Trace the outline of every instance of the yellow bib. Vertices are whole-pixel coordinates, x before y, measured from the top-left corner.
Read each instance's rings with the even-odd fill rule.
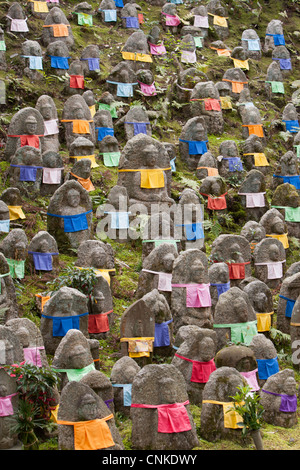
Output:
[[[11,220],[24,219],[26,218],[22,209],[22,206],[8,206],[9,210],[10,221]]]
[[[237,68],[249,70],[249,65],[248,60],[237,60],[239,59],[232,58],[234,63],[234,67]]]
[[[75,158],[76,160],[85,159],[90,159],[91,161],[91,168],[95,168],[100,166],[96,163],[95,156],[96,155],[89,155],[87,156],[70,156],[70,158]]]
[[[281,235],[273,234],[266,234],[267,237],[271,237],[280,241],[281,241],[285,249],[289,248],[289,245],[288,238],[287,234],[279,234]]]
[[[238,423],[242,423],[243,421],[242,417],[236,412],[234,408],[233,403],[229,402],[221,402],[213,400],[203,400],[202,403],[209,403],[221,405],[223,406],[224,423],[224,427],[226,428],[235,429],[241,429],[241,426],[238,426]]]
[[[93,106],[89,106],[90,111],[91,113],[91,115],[93,118],[96,112],[96,108],[95,105],[91,105]]]
[[[171,170],[171,167],[163,169],[162,168],[154,169],[129,169],[119,170],[119,172],[134,172],[139,171],[141,174],[141,180],[140,187],[150,189],[161,188],[165,187],[164,175],[164,171],[167,170]]]
[[[129,60],[145,62],[151,63],[152,61],[152,59],[150,55],[148,54],[138,53],[132,52],[122,51],[122,56],[124,60]]]
[[[214,17],[213,22],[213,24],[219,26],[227,28],[228,26],[227,19],[226,17],[222,17],[217,15],[214,15],[210,13],[207,13],[210,15]]]
[[[129,357],[135,358],[140,357],[150,357],[150,352],[154,351],[153,350],[153,345],[154,337],[137,337],[135,338],[121,338],[120,341],[123,342],[128,342],[128,349]]]
[[[33,1],[34,6],[34,10],[35,12],[44,13],[48,13],[49,11],[48,6],[46,2],[38,1]]]
[[[257,321],[257,328],[258,332],[260,332],[269,331],[271,327],[271,315],[275,312],[272,312],[268,313],[256,313]]]
[[[228,96],[223,96],[225,97],[220,96],[221,106],[222,109],[233,109],[232,106],[231,98]]]

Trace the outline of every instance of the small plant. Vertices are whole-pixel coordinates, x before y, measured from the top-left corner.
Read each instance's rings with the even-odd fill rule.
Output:
[[[263,445],[261,436],[260,432],[262,416],[264,412],[264,409],[260,403],[260,395],[251,392],[251,389],[248,385],[244,387],[237,387],[240,392],[230,398],[234,399],[233,400],[235,411],[240,415],[243,420],[241,423],[236,423],[242,427],[242,435],[245,436],[250,434],[255,444],[257,450],[263,450]]]
[[[39,447],[37,433],[40,429],[50,431],[54,424],[50,421],[51,415],[51,409],[55,404],[54,394],[58,384],[58,375],[51,369],[47,367],[39,367],[26,362],[21,362],[23,363],[10,365],[5,367],[7,371],[12,377],[16,377],[17,391],[19,398],[17,412],[13,415],[14,425],[12,428],[12,433],[17,434],[23,445],[24,450],[37,450]]]
[[[97,278],[96,274],[93,269],[89,268],[82,268],[80,269],[72,267],[67,267],[55,280],[52,284],[50,281],[52,291],[56,291],[65,286],[73,288],[78,290],[84,294],[93,302],[94,299],[93,294],[94,287],[96,283]]]

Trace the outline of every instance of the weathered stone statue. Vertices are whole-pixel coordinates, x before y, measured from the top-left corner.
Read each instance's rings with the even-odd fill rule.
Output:
[[[92,210],[92,203],[87,191],[83,188],[79,182],[70,180],[66,182],[55,191],[49,202],[47,217],[47,230],[56,240],[60,251],[67,251],[71,248],[76,250],[81,242],[90,239],[91,232]]]
[[[119,170],[118,185],[125,186],[127,190],[129,198],[131,204],[139,202],[147,205],[156,203],[158,205],[165,203],[171,205],[174,201],[169,197],[167,183],[169,174],[171,178],[171,170],[169,158],[164,146],[154,138],[142,134],[138,134],[129,140],[123,149],[119,165]]]
[[[132,383],[136,375],[141,369],[140,367],[134,359],[128,356],[123,356],[115,362],[111,370],[110,380],[113,388],[114,400],[115,411],[123,414],[129,418],[130,414],[132,399]]]
[[[275,288],[279,286],[282,280],[285,267],[286,257],[285,250],[281,241],[271,238],[266,238],[258,243],[255,248],[253,254],[254,261],[255,277],[266,283],[271,288]]]
[[[54,355],[62,339],[65,337],[69,330],[79,330],[85,338],[88,338],[88,309],[86,296],[76,289],[68,287],[62,287],[50,297],[44,306],[42,314],[40,328],[44,343],[46,353]],[[53,362],[53,367],[55,367]]]
[[[174,320],[174,329],[175,334],[181,326],[186,325],[193,324],[203,328],[212,328],[213,320],[211,312],[211,305],[210,288],[208,273],[208,262],[205,254],[200,249],[190,249],[180,253],[173,265],[172,278],[171,310]]]
[[[18,148],[25,146],[30,146],[43,151],[44,121],[42,116],[38,110],[29,106],[18,111],[12,118],[9,125],[7,133],[7,139],[4,156],[7,161],[10,161],[11,157],[15,154]]]
[[[280,371],[268,378],[260,393],[261,398],[260,402],[264,409],[264,420],[268,423],[272,423],[272,425],[288,428],[295,426],[297,420],[296,416],[297,412],[297,386],[294,375],[294,371],[291,369],[285,369]]]
[[[183,376],[175,366],[171,364],[166,364],[160,365],[152,364],[146,366],[135,375],[132,386],[132,402],[131,406],[132,434],[132,442],[133,448],[137,450],[141,449],[161,450],[166,448],[170,449],[189,450],[198,445],[198,439],[196,433],[195,425],[189,409],[189,403],[185,383]],[[165,410],[172,419],[166,419]]]
[[[201,414],[201,425],[200,434],[202,438],[210,442],[214,442],[224,438],[240,442],[242,439],[241,429],[238,423],[241,422],[241,417],[236,413],[234,409],[232,396],[236,395],[239,391],[239,388],[247,385],[246,379],[242,376],[240,372],[233,367],[224,366],[219,368],[211,374],[209,380],[204,387]]]
[[[31,272],[36,271],[52,271],[53,269],[57,271],[59,266],[58,249],[56,241],[54,237],[50,235],[47,231],[39,231],[31,240],[28,246],[28,263],[29,263]]]
[[[51,43],[57,41],[61,41],[65,42],[67,46],[72,48],[74,44],[74,39],[71,27],[69,22],[66,17],[64,13],[59,7],[55,6],[50,10],[45,19],[43,27],[41,40],[43,45],[46,47]]]
[[[188,120],[183,127],[179,139],[179,153],[182,159],[186,164],[189,170],[196,170],[198,162],[200,157],[208,151],[208,145],[207,128],[206,121],[204,116],[196,116]]]
[[[217,346],[218,351],[226,345],[229,341],[236,344],[241,343],[249,345],[252,339],[257,333],[257,320],[255,312],[248,296],[246,292],[242,291],[237,287],[231,287],[229,290],[220,296],[216,305],[214,315],[214,322],[213,327],[216,332],[218,341]]]
[[[215,332],[207,328],[200,328],[194,325],[193,324],[194,329],[191,335],[184,340],[176,351],[171,363],[182,373],[185,379],[187,387],[187,392],[191,403],[201,405],[202,403],[202,395],[204,386],[208,382],[210,374],[216,369],[214,358],[216,353],[216,336]]]
[[[46,151],[58,152],[60,147],[59,139],[59,135],[58,118],[56,106],[51,96],[45,95],[41,95],[37,100],[35,108],[39,111],[42,116],[44,120],[44,128],[43,149],[43,153],[48,152]]]
[[[123,450],[123,443],[116,426],[113,414],[109,411],[105,403],[93,390],[90,386],[79,382],[70,382],[63,390],[61,396],[58,414],[58,438],[60,450]],[[91,438],[90,440],[82,439],[82,426]]]
[[[201,82],[196,84],[191,93],[191,98],[190,111],[193,116],[203,116],[206,124],[207,132],[212,134],[221,135],[224,130],[224,123],[222,111],[220,103],[220,98],[218,90],[215,85],[211,80],[207,82]]]
[[[17,149],[15,155],[11,157],[10,170],[10,182],[11,186],[19,188],[22,195],[29,197],[39,197],[43,173],[43,163],[40,149],[27,145]]]

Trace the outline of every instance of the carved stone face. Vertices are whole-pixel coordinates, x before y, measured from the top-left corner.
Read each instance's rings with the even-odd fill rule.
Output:
[[[257,292],[253,298],[253,306],[255,310],[255,311],[260,312],[264,311],[266,307],[267,297],[264,292]]]
[[[233,308],[233,312],[236,312],[237,323],[244,322],[248,321],[248,308],[247,304],[244,299],[235,299],[232,306]]]
[[[21,327],[17,329],[16,334],[17,335],[22,346],[24,348],[28,347],[30,343],[30,339],[28,330],[26,328],[22,327]]]
[[[34,163],[36,157],[35,152],[32,148],[28,147],[25,152],[23,157],[24,161],[25,164],[29,165]]]
[[[197,260],[193,263],[191,271],[191,279],[193,282],[201,284],[204,280],[204,267],[200,260]]]
[[[92,254],[92,258],[93,266],[100,269],[100,268],[104,268],[106,265],[107,259],[107,255],[104,249],[102,248],[98,248],[94,250]]]
[[[204,140],[204,137],[205,131],[204,127],[201,122],[197,122],[199,123],[196,123],[194,130],[195,139]]]
[[[82,345],[77,345],[73,347],[73,348],[70,352],[69,360],[70,364],[70,367],[76,369],[83,369],[86,364],[88,352]]]
[[[42,240],[39,247],[39,251],[43,253],[48,253],[49,251],[49,245],[47,241],[48,240]]]
[[[284,223],[280,217],[274,217],[274,219],[272,225],[272,233],[281,234],[283,234],[285,231]]]
[[[80,202],[80,193],[74,189],[72,189],[68,191],[67,196],[67,202],[69,206],[75,208],[79,206]]]
[[[172,272],[173,264],[175,259],[173,254],[170,253],[165,256],[164,256],[163,260],[163,264],[166,271],[167,272],[169,273]]]
[[[174,393],[175,391],[175,384],[174,380],[170,378],[167,378],[162,380],[160,384],[158,384],[158,386],[160,393],[160,400],[162,404],[169,404],[176,403],[177,401],[176,393]]]
[[[104,312],[105,304],[105,298],[102,292],[100,291],[96,291],[94,294],[94,306],[93,310],[95,310],[99,313]]]
[[[199,347],[200,352],[201,350],[201,356],[203,361],[209,361],[213,356],[214,358],[215,350],[215,344],[212,338],[208,337],[204,337],[201,341]]]
[[[47,104],[46,104],[41,107],[40,111],[42,115],[45,120],[49,120],[52,119],[52,109],[51,105]]]
[[[25,124],[25,131],[26,131],[28,135],[33,135],[36,133],[37,127],[37,121],[35,117],[34,116],[30,116],[26,119]]]
[[[60,12],[59,11],[55,11],[54,13],[53,11],[52,18],[54,23],[57,24],[61,24],[62,22],[62,16]]]
[[[282,392],[289,395],[293,395],[297,393],[297,386],[295,381],[293,377],[289,377],[285,380],[284,385],[284,392]]]
[[[78,419],[81,421],[87,421],[98,418],[98,409],[97,404],[95,398],[91,395],[87,394],[83,396],[78,408]]]
[[[220,182],[216,180],[211,184],[210,193],[210,194],[218,196],[221,194],[221,182]]]
[[[151,144],[149,145],[148,145],[144,148],[143,152],[145,159],[145,163],[147,167],[152,168],[156,165],[158,157],[158,152],[155,146]]]
[[[72,115],[73,119],[85,119],[84,111],[81,106],[77,106],[73,108],[72,109]]]
[[[277,245],[274,244],[270,246],[269,250],[269,254],[270,260],[275,262],[279,260],[280,258],[280,254],[279,249]]]

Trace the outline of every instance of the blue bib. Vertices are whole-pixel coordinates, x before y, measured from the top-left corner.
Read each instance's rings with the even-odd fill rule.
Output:
[[[170,344],[169,330],[168,326],[173,320],[172,318],[171,320],[161,323],[155,323],[155,333],[153,347],[158,347],[169,346]]]
[[[140,134],[144,134],[147,135],[147,127],[145,127],[151,123],[143,122],[125,122],[128,124],[133,124],[134,131],[134,135]]]
[[[81,58],[81,60],[87,60],[88,62],[88,66],[90,71],[95,71],[100,70],[99,58]]]
[[[258,367],[258,375],[259,379],[263,380],[267,380],[270,376],[275,374],[279,371],[279,367],[277,357],[270,359],[256,359]]]
[[[287,301],[286,304],[285,316],[288,318],[291,318],[294,305],[296,301],[288,298],[281,295],[279,295],[279,297],[286,300]]]
[[[189,147],[189,155],[202,155],[207,152],[207,147],[206,142],[209,142],[207,141],[191,141],[179,139],[179,141],[188,143]]]
[[[0,232],[8,233],[10,229],[10,219],[6,219],[4,220],[0,220]]]
[[[95,127],[96,130],[98,130],[98,141],[102,141],[104,137],[108,135],[113,136],[114,136],[114,130],[113,128],[101,127]]]
[[[132,384],[112,384],[113,387],[118,387],[123,388],[123,406],[131,406],[132,400],[131,401],[132,388]]]
[[[280,34],[270,34],[268,33],[265,35],[269,36],[273,36],[274,41],[274,45],[276,46],[285,45],[285,40],[284,35]]]
[[[299,190],[300,188],[300,175],[283,176],[279,175],[272,175],[275,177],[282,178],[284,183],[287,183],[292,185],[297,189]]]
[[[35,268],[38,271],[52,271],[52,255],[58,255],[58,253],[45,253],[28,251],[28,253],[33,255],[33,259]]]
[[[222,157],[229,162],[229,171],[232,172],[239,171],[243,171],[243,165],[241,159],[238,157]]]
[[[186,237],[188,241],[194,241],[200,239],[204,239],[204,233],[202,223],[193,223],[191,224],[184,224]]]
[[[61,337],[65,336],[67,332],[71,329],[75,329],[79,330],[80,318],[81,317],[89,314],[87,313],[89,312],[74,316],[60,317],[56,317],[44,315],[40,315],[45,318],[51,319],[53,323],[52,332],[53,336],[56,337],[58,336]]]
[[[80,231],[84,230],[88,230],[88,223],[86,215],[92,212],[92,210],[90,210],[90,211],[79,214],[73,215],[57,215],[49,213],[47,213],[47,215],[64,219],[64,232],[67,233],[71,233]]]
[[[286,131],[288,131],[292,133],[296,133],[300,130],[299,121],[297,120],[283,120],[283,122],[285,122],[286,127]]]
[[[42,169],[43,167],[30,166],[22,165],[11,165],[11,167],[16,167],[20,168],[20,172],[19,181],[26,182],[34,182],[36,181],[37,169]]]
[[[69,69],[69,65],[68,60],[70,57],[51,56],[51,66],[52,68],[63,69]]]
[[[122,17],[126,19],[126,27],[129,28],[139,29],[139,22],[137,17]]]
[[[230,288],[230,281],[227,283],[211,283],[211,286],[215,286],[217,289],[218,298],[222,293],[227,292]]]

